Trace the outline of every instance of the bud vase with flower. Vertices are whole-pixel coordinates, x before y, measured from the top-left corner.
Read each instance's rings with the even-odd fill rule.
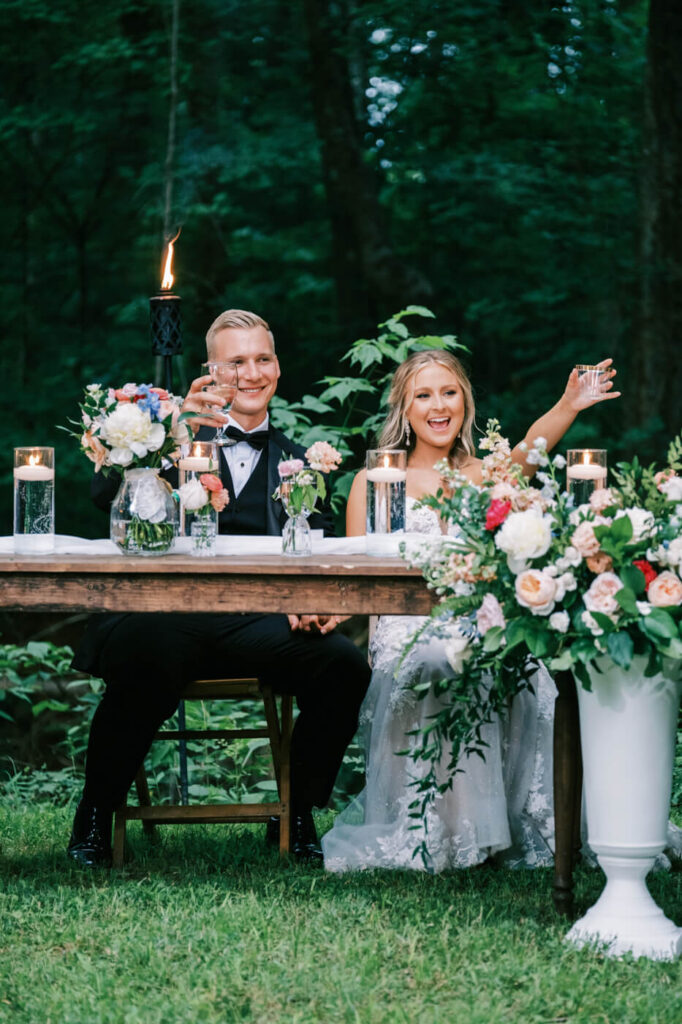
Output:
[[[277,464],[280,483],[273,497],[282,502],[288,517],[282,532],[282,554],[294,556],[305,556],[312,554],[312,537],[308,519],[314,510],[318,499],[325,499],[327,491],[325,475],[338,467],[342,458],[341,454],[327,442],[320,441],[313,444],[305,453],[305,459],[286,459]]]

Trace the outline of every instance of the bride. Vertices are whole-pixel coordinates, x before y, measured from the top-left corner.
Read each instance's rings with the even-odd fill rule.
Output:
[[[484,727],[485,761],[475,755],[461,760],[451,788],[434,800],[425,822],[411,816],[410,806],[417,793],[411,783],[425,772],[424,764],[398,752],[410,747],[410,733],[423,727],[439,706],[432,693],[418,701],[411,684],[441,679],[453,673],[444,654],[444,641],[426,629],[401,664],[402,652],[408,640],[427,620],[414,617],[382,616],[371,640],[372,679],[360,716],[360,735],[366,757],[366,786],[337,819],[322,841],[326,869],[336,871],[379,867],[442,870],[474,866],[493,856],[509,865],[537,866],[552,863],[553,820],[551,759],[555,686],[544,668],[532,677],[532,689],[518,693],[504,719],[496,719]],[[476,458],[472,434],[475,412],[471,385],[460,362],[448,352],[433,350],[414,353],[396,370],[388,400],[389,413],[378,443],[381,448],[407,448],[407,531],[440,535],[442,524],[433,509],[417,506],[419,499],[436,493],[444,484],[434,464],[445,457],[474,484],[481,484],[481,460]],[[573,369],[561,399],[530,428],[523,442],[512,451],[513,458],[530,477],[535,467],[526,464],[525,455],[536,437],[545,437],[548,451],[560,440],[581,409],[620,395],[613,391],[611,359],[598,364],[604,371],[598,395],[591,395],[580,384],[577,371]],[[363,470],[354,479],[347,507],[347,536],[364,534],[366,514],[366,476]],[[423,842],[428,853],[427,862],[414,853]]]

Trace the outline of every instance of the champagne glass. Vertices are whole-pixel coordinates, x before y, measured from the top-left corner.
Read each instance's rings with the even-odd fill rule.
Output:
[[[222,361],[210,361],[202,365],[203,373],[211,376],[213,383],[207,386],[204,390],[217,395],[225,400],[225,405],[219,410],[225,414],[229,413],[238,390],[238,366],[236,362]],[[212,441],[221,446],[230,446],[237,442],[225,435],[226,424],[220,424]]]

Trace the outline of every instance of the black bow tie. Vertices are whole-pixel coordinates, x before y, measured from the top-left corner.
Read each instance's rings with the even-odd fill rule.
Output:
[[[269,437],[269,433],[268,429],[247,433],[232,425],[228,425],[224,432],[226,436],[233,439],[237,442],[245,442],[258,451],[262,451],[267,443]]]

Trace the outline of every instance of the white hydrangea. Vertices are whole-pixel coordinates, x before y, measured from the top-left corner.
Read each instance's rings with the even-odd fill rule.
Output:
[[[551,628],[563,634],[567,632],[570,624],[570,619],[567,611],[560,611],[551,614],[548,621]]]

